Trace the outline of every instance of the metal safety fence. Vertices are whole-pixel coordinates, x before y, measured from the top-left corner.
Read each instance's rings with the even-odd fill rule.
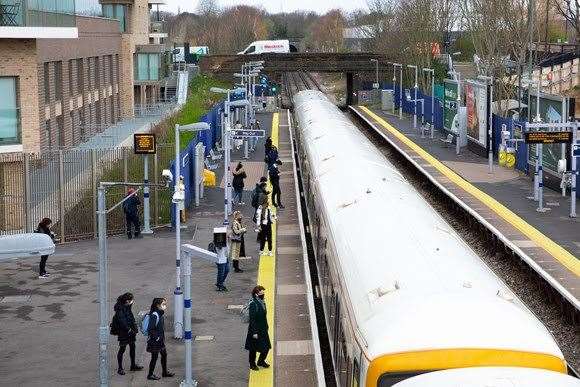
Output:
[[[143,182],[143,155],[135,155],[131,146],[122,148],[69,150],[62,150],[40,154],[28,153],[0,154],[0,235],[14,234],[33,231],[40,220],[46,216],[53,220],[52,230],[57,234],[57,240],[61,242],[92,238],[96,236],[97,231],[96,218],[96,186],[101,181]],[[170,218],[170,202],[171,196],[168,189],[152,187],[150,198],[152,227],[168,223]],[[169,162],[174,152],[172,145],[158,145],[157,154],[149,156],[149,174],[151,183],[158,184],[161,171]],[[119,208],[109,214],[108,221],[108,230],[111,235],[125,232],[123,209]],[[125,194],[123,187],[115,187],[107,191],[107,203],[119,202]]]

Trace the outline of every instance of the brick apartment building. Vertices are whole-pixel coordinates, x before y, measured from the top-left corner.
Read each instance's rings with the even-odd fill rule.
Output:
[[[4,0],[0,2],[0,153],[23,152],[40,152],[74,146],[122,119],[134,116],[134,103],[146,104],[158,99],[163,73],[164,44],[150,44],[150,7],[155,4],[163,4],[164,0],[100,0],[54,1],[42,0],[27,2]]]

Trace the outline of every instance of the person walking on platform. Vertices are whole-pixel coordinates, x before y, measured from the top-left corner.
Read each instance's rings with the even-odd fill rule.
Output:
[[[128,239],[132,239],[132,226],[134,226],[134,234],[135,238],[140,238],[140,226],[138,210],[138,206],[140,205],[140,201],[136,194],[134,188],[129,188],[127,192],[127,197],[123,204],[123,210],[125,214],[126,222],[127,233]]]
[[[236,203],[237,198],[237,205],[245,205],[242,200],[244,185],[244,180],[247,176],[245,171],[241,162],[240,161],[233,172],[233,180],[232,184],[234,192],[232,203]]]
[[[242,241],[242,238],[246,231],[246,228],[244,227],[242,222],[243,218],[241,211],[235,211],[233,214],[232,230],[230,237],[231,244],[230,247],[230,256],[232,260],[235,273],[243,272],[243,270],[239,268],[239,260]]]
[[[143,369],[143,367],[136,364],[136,360],[135,345],[138,328],[136,321],[131,308],[134,301],[134,297],[132,293],[125,293],[118,297],[114,309],[115,312],[112,323],[116,331],[119,344],[119,349],[117,354],[118,368],[117,373],[120,375],[126,375],[123,366],[123,358],[127,346],[129,346],[130,350],[131,371],[138,371]]]
[[[263,196],[261,204],[258,208],[256,212],[256,222],[258,233],[258,238],[260,245],[260,255],[265,254],[266,241],[268,245],[268,251],[267,256],[273,256],[272,235],[272,226],[276,218],[273,214],[269,206],[267,196]]]
[[[252,192],[251,200],[251,204],[254,209],[254,213],[256,211],[260,204],[263,196],[267,196],[269,193],[266,188],[267,184],[267,178],[265,177],[261,177],[259,182],[256,185],[253,191]]]
[[[275,161],[269,168],[269,172],[270,182],[272,186],[272,203],[274,207],[278,207],[282,209],[284,208],[281,202],[280,176],[280,173],[278,167],[278,165]]]
[[[151,357],[147,379],[150,380],[158,380],[161,378],[154,374],[154,372],[159,354],[161,355],[162,377],[173,377],[174,373],[169,372],[167,368],[167,353],[165,345],[164,322],[164,313],[167,307],[167,300],[164,298],[154,298],[151,307],[149,314],[148,332],[147,349],[146,347],[147,352],[151,353]]]
[[[247,335],[245,345],[245,349],[249,351],[249,359],[250,369],[257,371],[259,370],[258,366],[267,368],[271,366],[265,361],[271,346],[268,330],[267,314],[266,305],[264,301],[264,295],[265,287],[258,285],[252,291],[252,298],[249,305],[249,322]],[[256,363],[256,353],[260,351],[260,355]]]
[[[42,233],[48,235],[54,242],[55,238],[55,234],[50,230],[50,225],[52,224],[52,220],[49,218],[43,218],[36,228],[35,233]],[[48,278],[50,274],[46,270],[46,263],[49,255],[43,255],[40,260],[39,267],[39,277],[37,278],[43,279]]]

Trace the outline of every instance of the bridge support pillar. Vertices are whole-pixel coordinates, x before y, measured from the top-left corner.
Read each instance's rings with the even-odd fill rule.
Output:
[[[354,104],[354,73],[350,72],[346,72],[346,105],[349,106]]]

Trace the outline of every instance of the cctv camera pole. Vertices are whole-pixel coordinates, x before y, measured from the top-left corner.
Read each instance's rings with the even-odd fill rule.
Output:
[[[180,387],[195,387],[198,385],[197,381],[193,379],[192,370],[192,342],[191,319],[191,256],[188,254],[184,254],[183,260],[184,266],[184,284],[185,298],[183,307],[185,319],[185,332],[184,336],[185,346],[185,379],[180,383]]]
[[[176,287],[174,291],[174,338],[179,339],[183,339],[183,293],[181,289],[181,271],[180,266],[181,262],[180,257],[180,232],[181,228],[179,203],[175,203],[175,222],[176,244]],[[179,188],[180,178],[180,137],[179,124],[175,124],[175,158],[174,191],[177,192]]]
[[[493,173],[493,136],[492,129],[493,119],[492,115],[493,99],[493,77],[484,76],[480,76],[481,79],[488,81],[491,86],[490,97],[489,111],[488,124],[488,162],[489,174]]]
[[[224,131],[224,177],[224,220],[223,224],[225,225],[229,224],[230,194],[231,187],[230,178],[230,109],[230,90],[228,90],[226,100],[224,104],[224,119],[225,117],[224,126],[225,124]]]
[[[108,292],[107,253],[106,224],[105,192],[105,188],[101,183],[98,188],[97,199],[98,197],[98,233],[99,237],[98,241],[99,253],[99,285],[98,289],[99,299],[99,315],[100,319],[99,332],[99,371],[100,387],[107,387],[109,384],[109,363],[107,347],[109,338],[108,321]]]

